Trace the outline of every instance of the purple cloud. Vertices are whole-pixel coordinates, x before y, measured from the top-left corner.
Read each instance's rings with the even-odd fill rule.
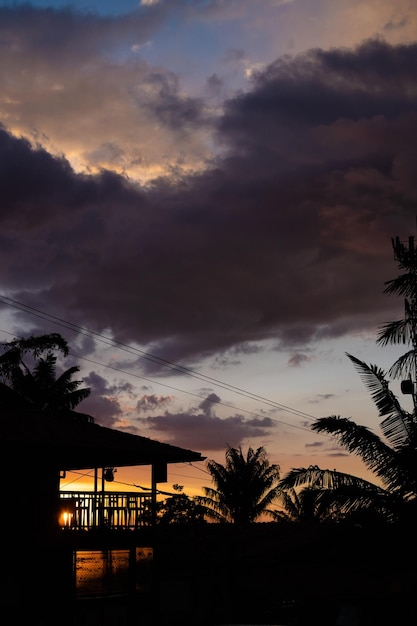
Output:
[[[417,45],[391,46],[380,41],[369,41],[353,50],[311,51],[298,57],[280,59],[255,75],[251,90],[228,101],[216,127],[216,138],[223,150],[206,170],[177,179],[157,178],[147,187],[107,170],[94,175],[77,174],[63,157],[58,157],[11,134],[4,127],[0,132],[0,279],[4,290],[18,300],[99,332],[110,329],[117,341],[138,343],[169,361],[196,364],[206,356],[226,354],[271,338],[278,347],[305,347],[311,342],[375,328],[377,324],[397,316],[398,307],[383,294],[383,282],[393,275],[390,238],[414,228],[416,195],[414,172],[416,157],[417,106],[415,102]],[[172,102],[171,95],[162,89],[157,95],[164,102],[160,111],[168,127],[186,123],[188,129],[200,127],[202,118],[195,111],[196,101],[185,111]],[[158,369],[158,363],[140,360],[143,369]]]

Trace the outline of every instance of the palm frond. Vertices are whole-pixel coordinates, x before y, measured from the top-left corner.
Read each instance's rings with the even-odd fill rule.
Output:
[[[326,489],[336,489],[342,487],[352,487],[364,489],[373,489],[375,485],[365,480],[352,475],[327,469],[322,469],[316,465],[312,465],[306,468],[298,468],[290,470],[280,481],[279,486],[284,492],[302,486]]]
[[[411,466],[401,462],[401,448],[397,451],[387,445],[375,434],[366,427],[357,425],[349,419],[336,416],[332,416],[324,418],[319,418],[311,427],[317,432],[324,432],[334,435],[342,446],[350,452],[360,456],[367,467],[378,476],[385,488],[394,491],[406,493],[413,489],[415,472],[411,471]]]
[[[385,286],[384,293],[389,294],[393,294],[404,297],[408,297],[414,295],[416,287],[414,274],[412,272],[408,272],[398,276],[397,278],[386,281]]]
[[[396,379],[401,378],[406,378],[410,377],[414,375],[415,366],[417,359],[417,354],[414,348],[413,349],[400,356],[390,368],[388,371],[388,373],[391,377]]]
[[[391,521],[395,520],[402,505],[402,498],[397,494],[356,476],[327,469],[323,470],[316,466],[291,470],[280,483],[284,491],[281,499],[289,517],[293,519],[314,519],[323,521],[334,519],[341,519],[351,515],[369,511]],[[295,497],[296,489],[301,487],[299,498]]]
[[[204,510],[204,514],[209,518],[218,521],[224,521],[229,522],[233,521],[232,517],[232,513],[229,508],[226,500],[221,491],[208,487],[204,487],[203,490],[205,494],[204,496],[196,496],[195,500],[200,507]]]
[[[405,344],[409,344],[412,339],[412,328],[408,319],[403,319],[384,324],[380,328],[377,335],[376,343],[384,347],[388,345]]]
[[[371,396],[377,407],[380,417],[385,417],[381,425],[384,434],[391,443],[396,447],[401,445],[408,440],[410,433],[410,424],[413,418],[400,404],[397,398],[390,389],[383,370],[374,365],[369,365],[350,354],[345,353],[352,362],[357,370],[363,382],[370,392]]]
[[[233,448],[229,446],[226,451],[226,462],[224,466],[212,460],[207,461],[207,467],[216,489],[204,488],[205,498],[201,503],[215,512],[216,516],[222,516],[225,520],[235,522],[253,522],[262,514],[277,496],[278,491],[277,486],[279,479],[279,465],[270,464],[265,450],[262,446],[255,450],[250,446],[245,457],[241,448]]]

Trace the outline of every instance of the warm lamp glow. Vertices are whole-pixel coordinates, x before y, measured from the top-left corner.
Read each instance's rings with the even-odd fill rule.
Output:
[[[71,526],[74,515],[72,512],[64,511],[65,512],[61,512],[59,522],[60,526]]]
[[[75,514],[75,502],[68,500],[62,507],[59,514],[59,525],[63,527],[67,527],[72,525]]]

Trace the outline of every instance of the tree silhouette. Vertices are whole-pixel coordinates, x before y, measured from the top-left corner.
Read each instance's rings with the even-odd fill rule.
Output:
[[[273,515],[268,507],[276,498],[279,492],[280,469],[278,465],[270,464],[264,447],[259,447],[256,451],[249,447],[245,458],[241,448],[234,448],[229,446],[226,451],[226,464],[223,465],[213,460],[207,461],[207,468],[211,476],[216,488],[204,487],[205,496],[196,497],[197,502],[203,506],[207,517],[220,522],[241,523],[255,522],[262,514]]]
[[[0,407],[11,410],[28,410],[40,413],[52,413],[60,416],[71,413],[79,403],[90,395],[90,388],[79,388],[82,380],[71,380],[79,370],[79,366],[72,366],[57,377],[57,357],[54,351],[60,352],[65,358],[69,352],[67,342],[58,334],[41,335],[43,336],[16,339],[8,343],[3,343],[0,347],[3,351],[0,357]]]
[[[164,499],[157,502],[156,507],[156,523],[160,525],[184,524],[197,523],[205,523],[204,514],[204,509],[196,500],[183,493],[183,485],[174,484],[173,488],[176,493],[171,495]],[[150,509],[147,514],[149,518],[151,522],[152,512]]]
[[[280,481],[281,499],[284,511],[274,511],[274,517],[277,521],[322,522],[368,519],[379,521],[396,520],[403,503],[398,497],[382,487],[352,475],[314,466],[306,468],[293,469]]]
[[[283,509],[274,511],[273,516],[276,521],[285,522],[296,522],[312,524],[327,522],[339,522],[346,517],[351,515],[354,510],[356,501],[356,496],[351,497],[352,487],[346,486],[338,489],[338,498],[335,497],[335,491],[327,488],[318,486],[318,481],[312,486],[305,486],[299,491],[294,487],[286,485],[285,480],[281,481],[282,492],[280,498]],[[290,477],[287,482],[291,485],[293,477],[290,472]]]
[[[350,419],[334,415],[316,420],[311,427],[314,431],[333,435],[342,447],[359,456],[380,481],[381,487],[347,474],[339,473],[314,467],[292,470],[281,482],[281,487],[288,489],[299,487],[319,487],[331,490],[331,496],[341,505],[344,512],[361,511],[372,509],[384,514],[388,520],[405,519],[415,512],[417,500],[417,415],[416,411],[417,313],[417,254],[414,244],[414,237],[409,238],[408,247],[396,238],[392,243],[396,259],[401,269],[406,271],[397,278],[386,282],[384,292],[405,296],[405,319],[387,323],[380,330],[377,341],[380,345],[397,344],[409,344],[410,349],[393,364],[388,373],[375,365],[369,365],[346,352],[369,391],[379,413],[382,438],[368,428],[357,424]],[[405,410],[389,387],[389,376],[395,378],[407,376],[401,385],[402,393],[411,394],[414,408],[411,412]]]

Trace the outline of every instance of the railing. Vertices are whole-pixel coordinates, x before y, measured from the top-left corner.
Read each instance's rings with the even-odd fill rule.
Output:
[[[61,507],[60,516],[60,527],[78,530],[89,530],[94,528],[105,527],[113,529],[128,529],[135,530],[141,527],[151,525],[152,495],[148,494],[140,494],[129,492],[86,492],[60,491],[60,498]]]

